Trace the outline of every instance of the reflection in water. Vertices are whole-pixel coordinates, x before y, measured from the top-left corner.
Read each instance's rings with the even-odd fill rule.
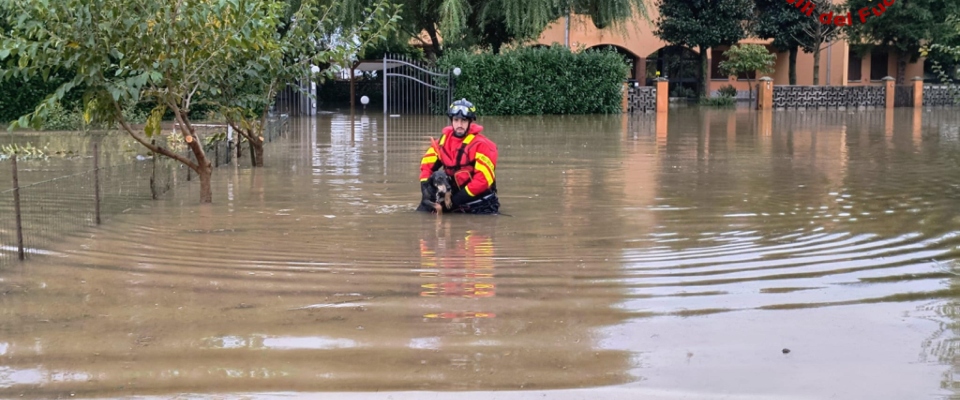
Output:
[[[953,111],[757,112],[745,110],[682,109],[669,113],[623,116],[485,117],[482,122],[502,153],[498,179],[505,216],[430,215],[413,212],[419,198],[416,166],[425,146],[447,121],[442,117],[325,116],[291,121],[296,133],[268,146],[267,168],[217,170],[214,205],[197,205],[193,186],[50,249],[52,255],[0,272],[0,396],[58,397],[77,392],[94,396],[240,391],[479,390],[590,388],[619,384],[700,398],[719,393],[750,397],[917,398],[916,393],[948,395],[956,383],[956,273],[960,235],[956,201],[960,195],[960,117]]]
[[[496,287],[494,281],[494,253],[492,232],[471,229],[454,238],[452,222],[448,219],[438,219],[436,226],[436,234],[425,230],[420,240],[421,268],[419,276],[426,279],[430,282],[421,285],[420,297],[486,298],[495,296]],[[453,319],[494,318],[497,314],[481,309],[472,310],[451,310],[439,312],[431,312],[424,315],[425,318]],[[488,226],[496,226],[496,217],[486,220]]]

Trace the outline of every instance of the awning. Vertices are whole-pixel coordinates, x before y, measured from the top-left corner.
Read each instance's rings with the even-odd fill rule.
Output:
[[[360,61],[354,68],[355,70],[360,71],[379,71],[384,69],[384,64],[383,60],[366,60],[364,61]],[[386,69],[390,69],[406,65],[401,63],[391,60],[386,63]]]

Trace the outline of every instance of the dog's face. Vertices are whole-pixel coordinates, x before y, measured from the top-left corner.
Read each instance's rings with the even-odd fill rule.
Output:
[[[443,195],[451,192],[451,187],[449,179],[447,175],[442,169],[433,173],[430,178],[431,185],[436,188],[437,192],[438,200],[442,199]]]
[[[434,202],[438,204],[444,204],[448,209],[452,207],[451,196],[452,198],[452,190],[450,178],[443,170],[438,170],[432,174],[429,180],[432,186],[436,191]]]

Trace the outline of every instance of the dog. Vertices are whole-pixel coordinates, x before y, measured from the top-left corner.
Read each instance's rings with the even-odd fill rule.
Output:
[[[444,209],[450,210],[452,207],[452,184],[448,175],[441,169],[433,173],[428,179],[430,191],[430,195],[425,202],[428,208],[432,207],[438,214],[442,213]]]

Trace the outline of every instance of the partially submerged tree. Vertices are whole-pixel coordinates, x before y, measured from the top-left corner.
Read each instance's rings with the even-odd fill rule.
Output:
[[[747,74],[752,72],[769,73],[773,72],[776,59],[776,55],[769,52],[764,46],[756,44],[745,44],[741,45],[734,45],[724,53],[728,59],[719,63],[719,66],[721,70],[731,75],[738,75]],[[753,97],[752,85],[748,75],[746,79],[749,87],[750,99],[754,98]]]
[[[699,88],[701,97],[708,97],[707,77],[708,73],[708,62],[707,51],[712,47],[737,43],[746,36],[747,32],[744,28],[748,20],[753,17],[753,0],[660,0],[658,4],[660,17],[656,24],[654,35],[671,44],[699,48],[701,69]]]
[[[40,1],[20,0],[5,4],[19,18],[8,18],[11,27],[0,51],[0,59],[6,60],[3,72],[4,78],[43,76],[57,68],[76,71],[74,78],[59,87],[31,112],[11,125],[11,129],[26,126],[38,127],[69,91],[82,85],[84,89],[85,121],[98,120],[116,123],[133,138],[151,151],[177,160],[196,172],[201,183],[201,202],[212,202],[211,180],[212,166],[203,149],[202,142],[188,116],[195,94],[209,89],[207,84],[213,77],[229,73],[228,49],[248,47],[252,50],[251,35],[269,23],[271,16],[261,2],[221,1],[86,0]],[[179,132],[194,157],[177,153],[152,143],[151,137],[160,133],[160,120],[167,109],[172,110]],[[134,127],[123,116],[124,105],[150,99],[157,104],[143,128]]]
[[[847,4],[855,21],[849,29],[850,42],[859,44],[880,45],[889,46],[897,51],[897,70],[896,77],[898,85],[904,83],[907,63],[917,61],[920,55],[921,46],[926,43],[940,43],[951,31],[949,17],[960,15],[960,3],[956,0],[920,0],[898,1],[889,6],[878,5],[876,1],[868,0],[848,0]]]
[[[299,8],[288,14],[275,34],[259,37],[255,42],[260,51],[250,52],[240,48],[233,49],[228,57],[235,64],[234,72],[217,77],[213,83],[219,109],[229,125],[242,137],[248,141],[251,149],[251,162],[254,167],[263,167],[263,132],[267,123],[268,112],[278,92],[294,80],[321,78],[329,69],[323,71],[318,75],[313,74],[312,67],[319,64],[327,66],[342,66],[353,61],[355,54],[371,42],[384,39],[399,18],[399,8],[385,0],[377,0],[360,11],[359,18],[344,18],[348,13],[343,2],[328,3],[318,7],[309,2],[301,2]]]
[[[843,32],[842,28],[832,24],[823,24],[815,17],[810,17],[800,22],[799,32],[794,32],[793,37],[800,45],[804,52],[812,53],[814,57],[813,74],[813,85],[819,85],[820,56],[824,45],[838,40]],[[808,3],[816,4],[816,13],[825,13],[842,14],[845,10],[839,5],[833,4],[831,0],[807,0]]]
[[[145,0],[13,0],[0,3],[1,12],[10,28],[4,32],[0,56],[3,67],[0,77],[26,79],[39,76],[46,79],[50,71],[61,70],[77,71],[73,79],[61,85],[30,113],[20,118],[9,127],[39,126],[66,94],[75,88],[84,88],[85,119],[117,124],[134,139],[154,153],[175,159],[195,171],[201,180],[200,202],[212,202],[211,176],[212,166],[204,151],[201,138],[189,119],[189,111],[197,94],[219,95],[220,88],[210,84],[236,72],[238,60],[257,60],[274,46],[284,2],[277,0],[189,0],[167,1]],[[152,143],[152,136],[160,134],[161,118],[168,109],[173,113],[178,134],[190,149],[190,155],[181,154]],[[124,118],[124,107],[142,101],[150,101],[156,104],[143,128],[136,127]],[[343,57],[334,53],[303,52],[294,57]],[[303,1],[305,7],[316,7],[317,1]],[[315,42],[320,40],[319,35],[307,38]],[[320,29],[332,29],[328,24]]]
[[[782,0],[755,0],[756,8],[756,15],[751,27],[757,37],[763,39],[773,39],[772,46],[779,51],[789,52],[788,65],[788,79],[790,85],[796,85],[797,77],[796,65],[801,43],[796,39],[802,32],[804,22],[812,17],[806,15],[794,6]]]

